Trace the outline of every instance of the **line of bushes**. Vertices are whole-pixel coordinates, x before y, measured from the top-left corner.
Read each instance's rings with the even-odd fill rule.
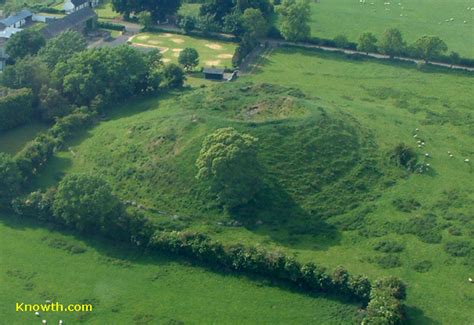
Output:
[[[34,192],[24,198],[15,199],[12,204],[15,212],[22,216],[60,224],[88,234],[99,234],[118,241],[126,241],[137,247],[145,249],[189,258],[210,266],[225,270],[263,276],[272,279],[288,282],[308,292],[321,292],[345,297],[368,307],[362,324],[401,324],[405,320],[402,301],[406,296],[404,283],[394,277],[381,278],[372,285],[366,276],[351,276],[342,266],[329,273],[326,268],[310,263],[301,263],[280,251],[270,251],[262,247],[246,246],[239,244],[226,245],[198,232],[161,231],[140,213],[135,210],[127,210],[112,194],[108,185],[96,177],[91,177],[90,181],[93,186],[87,186],[87,175],[70,175],[61,182],[58,188],[51,188],[44,192]],[[98,201],[117,202],[106,210],[94,209],[84,218],[77,219],[75,215],[81,215],[83,209],[90,209],[89,197],[98,197]],[[89,188],[87,194],[85,188]]]
[[[53,14],[65,14],[65,10],[58,9],[51,7],[40,7],[39,10],[39,12]]]
[[[118,24],[102,21],[98,21],[98,27],[100,28],[112,30],[123,32],[127,29],[126,28],[124,25]]]
[[[59,149],[63,145],[65,140],[87,125],[92,123],[96,115],[95,111],[89,111],[83,108],[74,112],[63,118],[59,118],[55,124],[45,133],[40,134],[33,140],[28,143],[14,158],[25,180],[27,180],[36,175],[40,168],[51,158],[55,151]]]

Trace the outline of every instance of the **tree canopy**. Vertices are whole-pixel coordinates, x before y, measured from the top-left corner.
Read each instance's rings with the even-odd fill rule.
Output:
[[[446,52],[448,48],[445,42],[438,37],[434,36],[428,36],[424,35],[415,42],[415,48],[419,56],[426,61],[426,62],[435,58]]]
[[[112,0],[112,3],[114,10],[127,16],[129,16],[132,12],[137,14],[146,11],[150,13],[153,21],[161,20],[165,19],[167,15],[172,15],[176,13],[181,6],[181,0],[138,0],[140,1],[132,0]]]
[[[0,208],[6,208],[10,206],[11,201],[19,192],[21,184],[22,178],[20,171],[17,165],[11,156],[0,152]]]
[[[67,224],[81,231],[100,230],[100,227],[105,227],[120,215],[120,201],[112,194],[112,190],[108,184],[101,178],[90,174],[69,174],[59,184],[55,197],[53,207],[53,212],[55,216]]]
[[[180,52],[178,59],[179,64],[183,66],[185,70],[191,70],[198,66],[199,62],[199,55],[197,51],[193,48],[185,48],[184,50]]]
[[[379,47],[382,53],[387,55],[391,58],[402,54],[405,48],[405,44],[401,32],[397,29],[393,28],[385,31],[382,38],[380,42],[380,46]]]
[[[5,48],[6,53],[14,60],[20,59],[29,55],[35,55],[45,44],[45,40],[39,31],[32,29],[25,29],[13,35],[7,42]]]
[[[59,62],[65,61],[69,58],[75,53],[85,50],[87,46],[87,42],[82,35],[74,31],[65,31],[56,37],[48,41],[44,47],[39,50],[38,54],[42,60],[47,64],[49,68],[53,68]]]
[[[311,30],[309,24],[311,16],[311,9],[308,0],[284,0],[278,10],[282,20],[281,27],[281,32],[284,38],[289,41],[301,41],[307,39],[310,35]]]
[[[363,52],[367,54],[370,52],[375,52],[377,51],[377,47],[376,42],[377,44],[377,39],[372,33],[368,32],[366,32],[361,35],[358,42],[357,50]]]
[[[211,189],[217,196],[218,201],[224,206],[228,208],[232,208],[243,205],[247,203],[254,198],[260,187],[260,172],[257,160],[257,139],[247,134],[241,134],[233,128],[223,128],[217,130],[213,133],[205,138],[198,158],[196,164],[198,169],[197,178],[208,183]]]

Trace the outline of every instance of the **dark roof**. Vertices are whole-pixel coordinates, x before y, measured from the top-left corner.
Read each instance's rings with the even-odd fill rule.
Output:
[[[206,74],[214,74],[223,75],[225,71],[225,69],[217,68],[207,68],[207,67],[203,69],[203,72]]]
[[[71,3],[76,7],[80,6],[88,2],[88,0],[71,0]]]
[[[0,24],[1,23],[6,26],[10,26],[20,21],[29,17],[33,16],[33,14],[28,10],[24,9],[14,15],[12,15],[4,19],[0,20]]]
[[[90,7],[86,7],[70,14],[60,19],[54,20],[47,24],[41,31],[41,32],[46,39],[52,38],[67,30],[80,25],[93,18],[97,18],[96,13]]]

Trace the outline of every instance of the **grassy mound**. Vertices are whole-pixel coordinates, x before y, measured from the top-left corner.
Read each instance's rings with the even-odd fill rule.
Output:
[[[122,107],[112,119],[102,123],[65,152],[61,153],[42,179],[48,185],[59,179],[66,172],[94,171],[105,176],[113,186],[119,197],[146,210],[166,228],[181,229],[185,227],[223,222],[230,217],[248,226],[254,226],[257,222],[275,226],[285,224],[291,232],[312,234],[332,228],[324,223],[324,219],[339,215],[355,208],[363,201],[370,199],[370,193],[381,178],[376,146],[371,139],[370,133],[343,111],[321,107],[317,99],[308,97],[295,89],[263,84],[243,84],[222,84],[187,92],[175,98],[160,100],[152,99]],[[204,137],[218,128],[232,126],[259,139],[259,160],[264,172],[264,187],[253,204],[237,211],[223,213],[210,192],[195,178],[196,172],[195,162]],[[130,117],[120,115],[132,111],[142,111]]]

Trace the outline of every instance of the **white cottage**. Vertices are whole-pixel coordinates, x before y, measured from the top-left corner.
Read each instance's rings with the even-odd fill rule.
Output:
[[[95,7],[99,4],[99,0],[66,0],[63,7],[64,11],[68,14],[70,14],[77,11],[87,7],[91,7],[91,8]]]

